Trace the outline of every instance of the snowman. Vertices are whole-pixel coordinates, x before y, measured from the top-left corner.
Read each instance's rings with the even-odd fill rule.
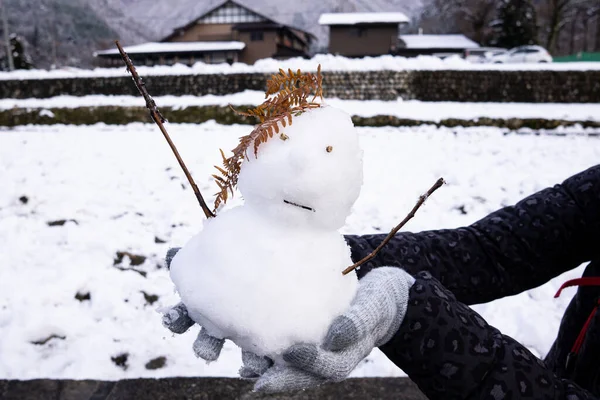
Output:
[[[260,144],[255,155],[251,148],[241,164],[237,186],[244,199],[243,205],[221,212],[217,217],[205,221],[202,230],[170,259],[170,276],[182,301],[167,312],[162,321],[174,332],[182,333],[194,322],[202,327],[193,347],[196,355],[208,361],[217,359],[224,340],[231,340],[242,349],[244,364],[256,360],[267,360],[282,364],[281,353],[295,343],[318,343],[322,341],[332,321],[349,307],[359,284],[355,275],[342,275],[341,271],[352,263],[349,249],[339,229],[343,227],[362,186],[362,155],[356,130],[349,114],[322,103],[317,107],[295,114],[292,125],[279,125],[281,133]]]

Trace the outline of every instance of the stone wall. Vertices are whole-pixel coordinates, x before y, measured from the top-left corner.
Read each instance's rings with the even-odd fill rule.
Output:
[[[179,399],[211,400],[218,399],[279,400],[347,399],[352,400],[369,399],[378,400],[385,399],[426,400],[426,398],[414,383],[407,378],[351,378],[339,383],[330,383],[302,391],[281,393],[271,395],[252,392],[254,381],[236,378],[208,378],[197,378],[125,379],[116,381],[36,379],[32,380],[0,380],[0,398],[4,400],[44,400],[48,399],[67,400],[129,400],[133,399],[154,400]]]
[[[581,71],[471,71],[447,70],[449,71],[412,71],[411,92],[413,98],[425,101],[462,101],[485,102],[516,102],[539,103],[591,103],[600,102],[600,70]]]
[[[440,70],[436,71],[372,71],[334,72],[324,73],[324,92],[327,97],[363,100],[394,100],[398,97],[427,101],[518,102],[543,102],[566,103],[600,102],[600,71],[491,71]],[[61,95],[80,96],[94,94],[117,95],[139,95],[130,77],[119,77],[74,78],[62,79],[0,81],[0,98],[45,98]],[[152,96],[171,95],[187,95],[228,94],[248,90],[263,90],[269,74],[249,73],[250,74],[155,76],[143,77]]]
[[[61,108],[13,108],[0,110],[0,127],[11,127],[30,124],[39,125],[69,124],[76,125],[90,125],[98,123],[121,125],[136,122],[152,122],[148,110],[144,107],[99,106],[95,107]],[[559,127],[579,126],[583,131],[587,128],[600,128],[600,121],[586,120],[564,120],[557,116],[550,115],[545,118],[531,118],[527,119],[511,118],[443,119],[439,121],[418,119],[400,118],[390,115],[381,115],[366,117],[354,115],[352,119],[355,126],[372,126],[379,127],[383,126],[406,127],[425,125],[434,125],[440,127],[470,127],[483,126],[504,128],[510,130],[530,129],[534,131],[555,129]],[[201,123],[212,120],[220,124],[257,124],[257,120],[241,116],[233,112],[226,106],[207,105],[207,106],[173,107],[160,107],[162,114],[172,123]],[[239,105],[237,109],[243,110],[252,107]],[[597,135],[596,131],[587,134]]]
[[[40,80],[0,81],[0,98],[46,98],[61,95],[83,96],[92,94],[107,95],[139,95],[139,94],[130,76],[117,77],[73,78]],[[231,74],[229,75],[206,75],[150,76],[143,77],[143,80],[152,96],[171,95],[188,95],[229,94],[247,90],[264,90],[267,75],[261,74]]]

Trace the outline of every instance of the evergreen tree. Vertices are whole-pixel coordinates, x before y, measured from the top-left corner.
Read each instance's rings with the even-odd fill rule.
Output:
[[[502,0],[498,12],[498,17],[494,24],[496,32],[494,44],[500,47],[507,48],[511,48],[523,45],[533,45],[538,43],[537,36],[537,29],[536,12],[534,7],[529,0]]]
[[[29,56],[26,52],[21,38],[15,34],[10,35],[10,45],[15,69],[32,69],[33,65]]]

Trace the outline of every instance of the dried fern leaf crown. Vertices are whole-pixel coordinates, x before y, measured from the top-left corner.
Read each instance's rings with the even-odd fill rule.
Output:
[[[253,146],[254,157],[258,157],[258,147],[280,132],[281,128],[292,124],[293,118],[300,115],[307,110],[321,107],[321,102],[316,102],[317,98],[323,99],[322,94],[322,83],[321,66],[319,65],[316,73],[302,73],[299,69],[295,72],[290,69],[286,72],[282,69],[268,79],[264,102],[255,108],[249,109],[245,112],[239,111],[230,106],[234,112],[245,117],[254,118],[259,122],[249,134],[240,138],[239,143],[233,150],[231,157],[226,157],[224,152],[220,150],[223,161],[223,167],[214,166],[219,173],[212,175],[220,189],[216,194],[213,213],[223,204],[227,202],[229,195],[234,193],[243,160],[248,158],[247,151]],[[286,140],[287,136],[281,131],[280,139]]]

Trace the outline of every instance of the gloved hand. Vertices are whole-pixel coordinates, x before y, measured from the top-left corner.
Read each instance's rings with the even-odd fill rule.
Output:
[[[276,365],[268,370],[260,377],[255,385],[255,390],[268,393],[299,390],[317,386],[323,383],[341,381],[345,379],[359,363],[375,348],[388,342],[398,330],[406,313],[409,291],[415,281],[413,277],[400,268],[394,267],[381,267],[373,270],[360,280],[357,293],[348,311],[334,320],[321,346],[310,344],[297,344],[288,349],[282,356],[288,365]]]
[[[202,327],[193,345],[193,350],[196,356],[210,362],[218,359],[225,340],[216,338],[209,335],[205,329]],[[162,319],[163,325],[174,333],[181,334],[185,333],[195,322],[189,317],[187,309],[183,303],[180,303],[171,308],[164,314]],[[256,378],[264,373],[273,363],[269,358],[258,356],[250,352],[242,351],[242,358],[243,366],[239,371],[241,378]],[[167,268],[170,269],[171,262],[180,248],[172,248],[168,250],[165,260]]]

